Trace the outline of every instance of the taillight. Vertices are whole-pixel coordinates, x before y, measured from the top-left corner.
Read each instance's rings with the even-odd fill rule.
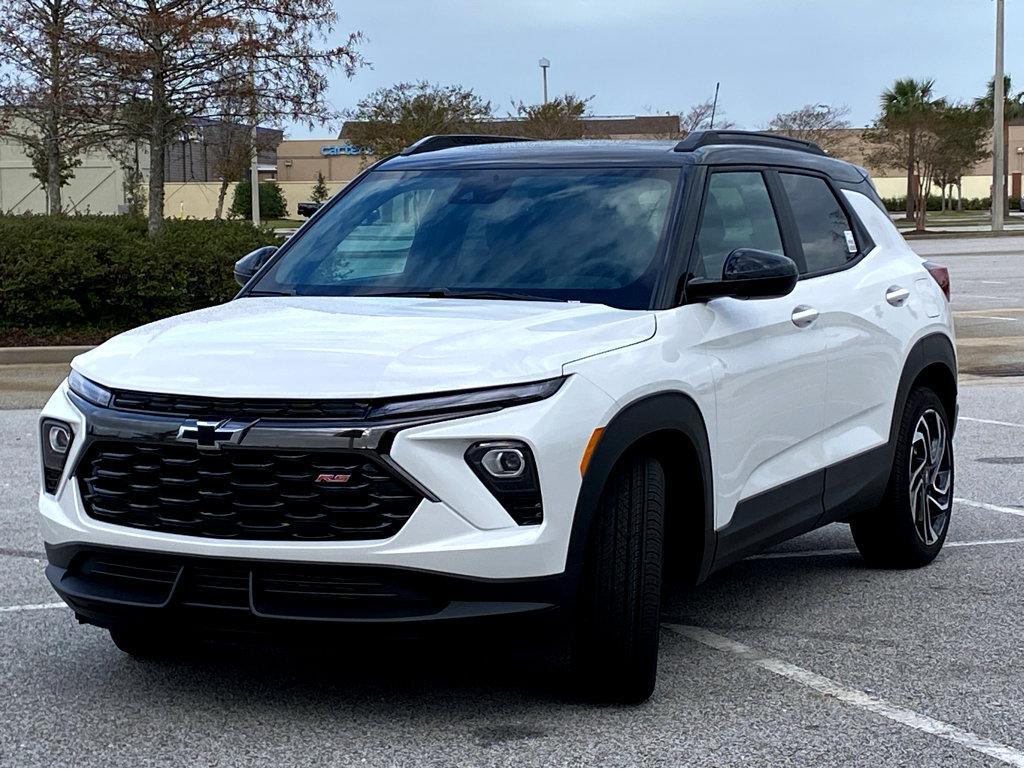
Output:
[[[925,261],[923,264],[929,273],[939,286],[949,302],[950,294],[951,290],[949,273],[946,267],[930,261]]]

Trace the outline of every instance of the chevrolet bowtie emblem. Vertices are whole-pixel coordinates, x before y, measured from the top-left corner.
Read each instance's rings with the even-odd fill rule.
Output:
[[[208,420],[193,420],[181,425],[176,436],[178,440],[195,444],[198,448],[206,450],[219,450],[225,445],[238,445],[253,423],[248,423],[229,420],[216,421]]]

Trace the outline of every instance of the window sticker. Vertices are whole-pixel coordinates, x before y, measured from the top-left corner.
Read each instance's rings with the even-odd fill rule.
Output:
[[[857,246],[856,241],[854,235],[851,230],[845,230],[844,233],[846,241],[847,251],[851,254],[857,253]]]

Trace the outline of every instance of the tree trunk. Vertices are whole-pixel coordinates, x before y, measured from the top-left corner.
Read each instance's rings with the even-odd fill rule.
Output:
[[[915,216],[915,198],[917,189],[917,185],[914,178],[914,174],[916,155],[916,135],[912,130],[908,135],[907,182],[906,207],[906,220],[913,220]]]
[[[61,185],[61,156],[59,143],[55,133],[46,138],[46,162],[47,166],[46,191],[47,213],[51,215],[58,215],[62,213]]]
[[[167,110],[165,86],[162,71],[154,71],[152,79],[152,94],[150,136],[150,175],[148,185],[148,232],[151,238],[155,236],[163,229],[163,223],[165,191],[165,154],[166,114]]]
[[[50,88],[48,110],[44,140],[46,164],[45,190],[48,215],[62,214],[61,185],[61,123],[57,105],[61,103],[60,83],[62,76],[61,36],[63,32],[63,16],[64,10],[61,3],[57,2],[48,6],[50,17],[48,21],[48,74],[50,81]]]
[[[229,183],[226,177],[223,177],[220,184],[214,218],[219,221],[222,217],[223,207]]]
[[[962,182],[959,178],[956,183],[957,191],[957,211],[962,211],[962,188],[961,186]]]
[[[920,232],[925,231],[925,221],[927,206],[928,191],[931,186],[931,180],[930,179],[921,179],[915,192],[917,193],[915,201],[916,205],[915,214],[915,231]]]

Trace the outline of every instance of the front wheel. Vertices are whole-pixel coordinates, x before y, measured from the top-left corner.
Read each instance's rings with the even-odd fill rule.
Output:
[[[576,674],[585,693],[594,698],[610,702],[637,703],[646,700],[653,692],[657,671],[664,527],[665,481],[663,468],[655,459],[644,456],[633,456],[622,461],[608,480],[597,507],[585,569],[574,650]]]
[[[937,556],[943,545],[949,528],[953,498],[954,467],[949,418],[941,399],[929,388],[918,388],[910,394],[900,423],[893,468],[885,498],[879,508],[860,515],[851,522],[851,530],[858,549],[869,564],[893,568],[913,568],[927,565]]]

